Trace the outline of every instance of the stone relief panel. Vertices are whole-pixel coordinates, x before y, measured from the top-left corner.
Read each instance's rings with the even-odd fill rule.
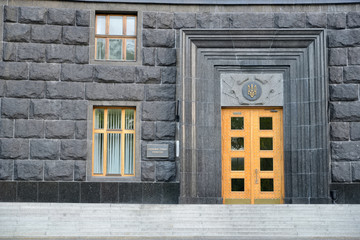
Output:
[[[271,106],[283,106],[283,74],[253,74],[231,73],[225,73],[221,75],[221,105],[224,106]]]

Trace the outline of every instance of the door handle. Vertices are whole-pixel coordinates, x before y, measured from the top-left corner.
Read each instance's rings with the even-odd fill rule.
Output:
[[[258,169],[255,169],[255,184],[258,184]]]

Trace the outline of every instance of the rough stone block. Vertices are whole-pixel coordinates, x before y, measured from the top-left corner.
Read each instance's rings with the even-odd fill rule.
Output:
[[[141,123],[142,129],[142,139],[145,140],[154,140],[155,138],[155,131],[156,129],[155,122],[151,122],[145,121]]]
[[[345,48],[332,48],[330,49],[329,50],[329,66],[346,66],[347,64],[347,49]]]
[[[360,29],[346,29],[344,30],[338,30],[328,31],[328,46],[331,47],[347,47],[360,46],[360,39],[359,37],[360,33]]]
[[[359,90],[358,85],[356,84],[339,84],[337,85],[330,85],[329,90],[330,96],[330,100],[333,101],[347,101],[358,100]]]
[[[129,66],[119,66],[115,67],[115,66],[100,65],[96,65],[94,71],[94,75],[95,79],[99,82],[110,82],[129,83],[133,83],[135,78],[135,67]]]
[[[232,21],[231,14],[227,13],[219,13],[216,15],[219,15],[220,21],[220,28],[230,28],[232,23]]]
[[[358,12],[348,12],[347,15],[347,26],[350,28],[356,28],[360,27],[360,13]]]
[[[35,64],[37,63],[32,63],[31,65],[30,63],[29,79],[34,80],[54,81],[59,81],[60,77],[60,73],[61,65],[59,64],[53,64],[43,63]]]
[[[166,182],[174,180],[176,176],[176,166],[175,162],[163,161],[159,162],[156,162],[156,180],[158,181],[162,181]]]
[[[57,140],[31,140],[30,143],[30,155],[31,159],[48,160],[57,160],[59,157],[59,148],[60,142]]]
[[[14,165],[14,161],[12,160],[1,160],[0,163],[0,180],[13,180]]]
[[[62,31],[62,27],[60,26],[39,25],[33,25],[32,27],[31,36],[32,42],[41,43],[61,43]]]
[[[327,14],[325,13],[307,13],[306,18],[306,23],[307,27],[314,28],[326,28],[327,24]]]
[[[7,89],[6,93],[7,97],[22,98],[42,98],[44,97],[45,87],[45,83],[41,81],[7,81]]]
[[[75,23],[75,15],[76,11],[72,9],[49,9],[48,14],[48,19],[47,23],[49,24],[58,25],[74,25]]]
[[[87,137],[87,122],[85,121],[76,121],[75,128],[75,138],[78,139],[86,139]]]
[[[142,64],[148,66],[154,66],[155,64],[155,48],[144,48],[142,49],[143,53],[142,60]]]
[[[275,26],[279,27],[280,28],[304,28],[306,24],[306,18],[305,13],[276,13],[275,16]]]
[[[29,25],[12,23],[8,23],[4,24],[4,41],[11,42],[29,42],[30,40],[30,36],[31,28]]]
[[[10,6],[4,6],[4,21],[7,22],[17,22],[18,16],[18,7]]]
[[[346,14],[344,13],[328,13],[327,16],[327,28],[340,29],[344,29],[346,26]]]
[[[43,120],[26,120],[20,119],[15,121],[15,137],[20,138],[40,138],[44,137],[44,124]]]
[[[28,99],[18,99],[4,98],[6,99],[2,99],[2,106],[1,111],[2,109],[2,117],[5,118],[28,118],[29,107],[29,103],[30,103]]]
[[[332,142],[331,145],[331,150],[332,160],[335,161],[359,161],[360,157],[360,142],[358,141],[345,141],[341,142]]]
[[[5,81],[0,81],[0,95],[1,97],[5,96]],[[1,101],[0,104],[1,106]]]
[[[175,85],[148,85],[146,88],[146,100],[149,101],[162,101],[175,100]]]
[[[175,47],[175,31],[173,30],[162,29],[156,30],[150,30],[147,29],[143,30],[143,46],[146,47],[167,47],[171,48]]]
[[[47,9],[43,8],[27,7],[20,7],[19,10],[19,22],[24,23],[32,23],[45,24],[46,22],[46,17]]]
[[[330,136],[332,141],[345,141],[349,140],[349,133],[350,135],[349,128],[349,123],[345,122],[333,122],[331,123],[330,124]]]
[[[62,101],[61,106],[61,114],[60,112],[61,119],[66,120],[86,120],[87,118],[87,101],[77,100],[73,100],[71,101]]]
[[[90,11],[86,10],[77,10],[76,13],[76,24],[77,26],[81,26],[85,27],[90,26]]]
[[[350,163],[346,162],[342,162],[344,163],[333,163],[332,166],[332,181],[335,182],[351,182],[351,168]]]
[[[166,67],[161,69],[161,82],[164,84],[175,84],[176,82],[176,74],[177,72],[176,67]]]
[[[46,97],[52,99],[84,99],[85,95],[85,88],[83,84],[82,83],[78,83],[58,82],[48,82],[47,84]]]
[[[76,46],[75,49],[75,62],[78,63],[82,64],[89,63],[89,47],[87,46]]]
[[[0,62],[0,78],[4,79],[17,80],[23,80],[28,78],[28,67],[26,63],[6,62]]]
[[[27,61],[40,62],[44,62],[45,60],[45,49],[44,45],[40,44],[27,43],[25,44],[19,44],[18,46],[17,53],[17,57],[18,61]]]
[[[351,123],[350,124],[350,137],[352,141],[359,141],[360,139],[360,122],[353,122]]]
[[[175,122],[157,122],[156,125],[156,135],[157,139],[165,140],[166,139],[173,139],[175,138],[175,134],[176,126]]]
[[[174,16],[174,27],[175,29],[188,28],[195,28],[196,26],[196,17],[195,13],[175,13]]]
[[[91,83],[86,85],[86,89],[85,93],[86,95],[86,99],[91,100],[109,100],[116,101],[114,100],[136,101],[140,101],[144,99],[144,88],[142,85],[124,84],[107,84]]]
[[[143,12],[143,28],[156,28],[156,19],[157,13],[155,12]]]
[[[86,82],[91,82],[93,79],[93,69],[92,65],[88,65],[70,64],[64,64],[62,65],[61,76],[61,80],[63,81],[67,81]]]
[[[360,121],[360,102],[331,102],[330,105],[330,115],[331,121]]]
[[[74,46],[70,46],[62,45],[51,44],[46,46],[46,56],[47,62],[54,63],[73,63],[75,60],[75,48]]]
[[[136,69],[136,82],[139,83],[160,83],[161,79],[160,72],[160,68],[150,67],[139,67],[137,68]]]
[[[352,181],[355,182],[360,182],[360,163],[351,163],[352,175]]]
[[[63,42],[64,44],[68,44],[77,45],[77,44],[84,45],[88,45],[89,43],[89,28],[83,27],[63,27]]]
[[[344,67],[344,82],[347,83],[351,82],[358,83],[360,82],[360,66],[347,66],[349,67]]]
[[[174,20],[174,14],[172,13],[163,12],[159,12],[157,15],[157,22],[156,22],[158,30],[159,29],[171,29],[173,28]]]
[[[74,138],[75,127],[75,123],[72,121],[46,121],[45,128],[45,136],[46,138],[59,139]]]
[[[349,58],[349,64],[360,65],[360,47],[356,47],[358,48],[349,48],[348,56]]]
[[[84,161],[75,161],[74,168],[74,181],[85,181],[86,179],[86,162]]]
[[[24,139],[0,139],[0,158],[3,159],[28,159],[29,155],[29,141]]]
[[[173,121],[175,118],[175,102],[146,102],[143,104],[142,119],[142,120],[147,121]]]
[[[155,163],[151,161],[144,161],[142,162],[141,163],[141,180],[144,181],[155,181]]]
[[[207,12],[196,13],[197,28],[220,28],[220,15],[218,14],[211,13]]]
[[[63,160],[86,160],[87,154],[87,142],[82,140],[62,140],[61,143],[61,154],[60,158]]]
[[[6,61],[16,61],[17,48],[16,44],[12,43],[10,43],[4,42],[3,47],[3,60]]]
[[[15,161],[14,170],[14,179],[19,180],[42,180],[43,178],[43,161],[30,161],[26,160],[28,161]]]
[[[330,83],[335,84],[342,83],[343,81],[343,68],[341,67],[329,67],[329,79]]]
[[[159,66],[172,66],[176,65],[176,49],[160,48],[157,49],[157,53],[156,64]]]
[[[12,120],[4,119],[0,119],[0,138],[9,138],[13,137],[13,129],[14,121]]]
[[[74,168],[74,162],[72,161],[45,161],[44,168],[44,180],[51,181],[71,181],[73,180]]]
[[[60,112],[61,108],[61,103],[60,101],[46,100],[32,100],[30,106],[31,110],[29,115],[33,118],[40,119],[59,119]]]
[[[231,14],[230,17],[230,27],[233,28],[273,28],[274,26],[274,14],[272,13],[237,13],[235,14]]]

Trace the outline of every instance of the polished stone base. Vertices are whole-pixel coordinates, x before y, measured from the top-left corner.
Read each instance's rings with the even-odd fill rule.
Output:
[[[330,191],[333,193],[331,194],[333,197],[334,203],[341,204],[360,204],[360,184],[358,183],[349,184],[345,183],[332,183],[334,184],[330,184]],[[335,190],[336,192],[335,196],[334,197]]]

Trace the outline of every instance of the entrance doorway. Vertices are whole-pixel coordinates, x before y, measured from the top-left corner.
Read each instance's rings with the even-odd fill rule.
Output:
[[[278,204],[283,203],[284,194],[283,159],[283,117],[281,108],[224,108],[222,111],[222,191],[223,203],[228,204]]]

